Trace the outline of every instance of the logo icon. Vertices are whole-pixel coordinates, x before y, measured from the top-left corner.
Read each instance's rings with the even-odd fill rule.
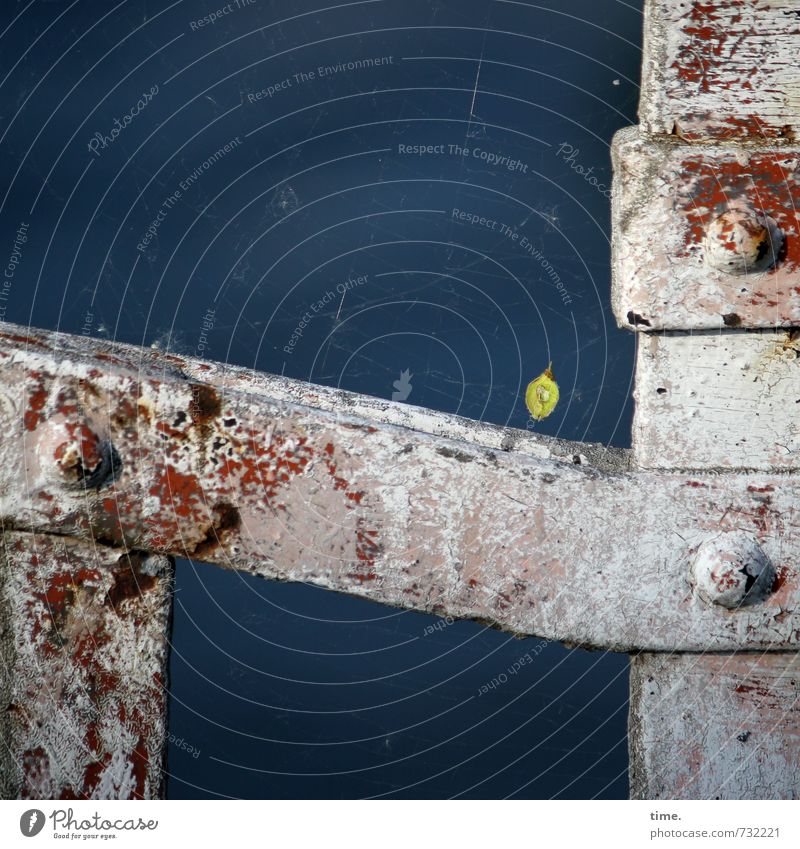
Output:
[[[24,836],[31,837],[38,835],[42,830],[45,824],[45,815],[41,810],[35,809],[31,809],[24,812],[20,819],[20,830]]]
[[[405,402],[409,396],[413,387],[410,381],[411,376],[410,370],[406,369],[401,372],[400,379],[393,382],[393,386],[396,391],[392,393],[392,401],[396,401]]]

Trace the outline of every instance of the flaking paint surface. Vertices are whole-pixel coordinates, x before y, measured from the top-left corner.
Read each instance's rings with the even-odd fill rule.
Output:
[[[612,211],[615,234],[612,253],[612,303],[619,326],[640,331],[779,327],[800,325],[800,224],[800,151],[796,147],[766,150],[726,146],[694,147],[649,139],[632,127],[616,134],[613,151],[615,166]],[[785,237],[771,268],[757,273],[733,274],[718,269],[707,261],[704,240],[710,223],[731,209],[745,207],[773,218]]]
[[[12,363],[4,369],[4,432],[15,435],[0,447],[0,518],[13,525],[202,560],[276,579],[302,581],[403,607],[487,621],[514,632],[616,649],[792,648],[799,643],[797,535],[791,520],[798,496],[797,483],[769,476],[631,472],[615,462],[577,463],[572,458],[592,452],[581,443],[535,443],[537,451],[494,450],[453,437],[450,417],[423,410],[395,412],[394,406],[366,419],[372,400],[353,396],[343,412],[314,407],[320,388],[272,377],[266,386],[279,388],[273,395],[255,377],[207,386],[198,412],[194,362],[156,357],[130,367],[131,349],[84,348],[81,356],[70,356],[68,339],[41,334],[55,349],[4,342]],[[687,571],[693,552],[707,536],[732,527],[754,533],[785,577],[782,587],[757,609],[726,611],[714,609],[692,596]],[[44,449],[55,451],[51,423],[80,415],[101,439],[112,443],[122,465],[116,480],[92,489],[67,477]],[[24,414],[33,393],[43,418],[32,431],[24,427]],[[432,427],[428,433],[407,426],[418,418]],[[775,486],[768,509],[759,487]],[[453,430],[457,438],[468,425],[460,419]]]
[[[795,0],[690,0],[678,3],[673,0],[647,0],[645,18],[642,93],[639,110],[641,123],[646,132],[674,136],[690,143],[725,141],[792,143],[800,132],[800,71],[795,60],[800,50],[800,15]]]
[[[3,624],[13,638],[4,651],[6,662],[0,670],[5,717],[0,789],[4,798],[69,799],[125,799],[158,798],[163,784],[162,762],[166,723],[166,665],[171,596],[171,566],[166,558],[151,558],[146,564],[144,555],[67,538],[7,531],[3,536],[2,576]]]

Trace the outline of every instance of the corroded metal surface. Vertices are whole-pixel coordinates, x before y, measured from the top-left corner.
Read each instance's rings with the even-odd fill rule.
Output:
[[[634,799],[800,799],[800,656],[794,653],[765,655],[743,653],[723,655],[639,655],[632,660],[631,685],[632,700],[630,720],[631,794]]]
[[[633,127],[618,132],[613,146],[615,165],[613,216],[615,235],[613,242],[613,307],[619,326],[640,330],[674,329],[678,330],[794,326],[800,324],[800,237],[800,151],[797,147],[770,150],[724,146],[690,146],[649,139]],[[732,214],[736,221],[752,221],[749,238],[734,238],[733,222],[724,223]],[[722,253],[731,254],[729,268],[721,260]]]
[[[691,468],[722,469],[797,470],[800,463],[800,335],[795,331],[640,335],[637,355],[636,400],[633,430],[634,455],[637,466],[650,469]]]
[[[0,796],[5,798],[106,799],[157,798],[161,791],[166,715],[165,685],[172,574],[168,558],[152,557],[67,538],[7,531],[0,539],[0,617],[2,656],[0,667],[0,714],[3,718],[0,745]]]
[[[620,469],[615,457],[592,464],[582,443],[561,459],[543,442],[525,452],[493,450],[448,436],[448,417],[421,411],[438,435],[390,424],[393,410],[404,424],[414,420],[413,408],[385,404],[381,421],[303,406],[303,392],[316,397],[321,389],[281,378],[266,378],[268,385],[284,384],[281,401],[257,389],[261,377],[240,375],[224,389],[189,378],[206,364],[156,356],[132,366],[138,350],[120,346],[92,351],[89,343],[45,333],[28,336],[2,335],[4,432],[16,435],[0,448],[0,518],[10,524],[169,554],[180,554],[273,578],[306,582],[395,605],[490,622],[516,632],[611,648],[695,649],[748,647],[783,648],[800,644],[800,576],[795,566],[800,545],[791,520],[800,491],[794,478],[632,473]],[[734,528],[754,534],[772,560],[781,580],[764,604],[735,611],[713,609],[692,594],[688,569],[696,549],[709,535]],[[84,345],[83,357],[70,353],[69,345]],[[368,409],[357,398],[349,408]]]
[[[794,335],[649,337],[640,344],[634,453],[550,440],[429,411],[199,361],[6,326],[0,338],[0,520],[8,531],[0,571],[0,733],[8,745],[0,757],[2,796],[127,798],[158,796],[165,725],[164,679],[171,555],[184,555],[273,578],[302,581],[403,607],[479,619],[519,633],[614,649],[684,650],[796,649],[800,642],[800,548],[795,511],[800,500],[794,401],[800,399]],[[790,327],[800,324],[799,149],[794,147],[800,122],[800,11],[795,0],[647,0],[641,131],[620,132],[615,144],[613,303],[620,326],[644,331]],[[639,655],[633,662],[631,710],[632,795],[644,798],[796,798],[800,793],[800,660],[789,651],[767,655]]]
[[[645,5],[644,52],[640,118],[643,128],[649,133],[668,134],[689,142],[767,140],[772,143],[791,142],[800,136],[800,74],[797,67],[797,56],[800,51],[800,9],[794,0],[650,0]]]

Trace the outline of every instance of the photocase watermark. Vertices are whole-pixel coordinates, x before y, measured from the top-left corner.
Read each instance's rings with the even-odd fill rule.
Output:
[[[560,276],[544,254],[533,243],[527,236],[519,232],[515,224],[511,224],[470,211],[453,208],[451,214],[452,219],[460,223],[464,223],[498,233],[506,238],[530,257],[539,263],[560,295],[563,305],[568,306],[572,303],[572,299]]]
[[[22,814],[20,818],[20,830],[23,835],[29,837],[35,836],[41,832],[46,822],[46,818],[43,811],[36,809],[29,809]]]
[[[485,694],[505,684],[514,676],[519,672],[522,667],[533,662],[549,643],[547,640],[540,640],[532,650],[521,657],[510,666],[507,670],[480,687],[478,691],[478,696]]]
[[[215,321],[215,314],[216,310],[208,308],[202,319],[200,332],[197,345],[195,349],[195,356],[199,358],[204,358],[208,342],[208,335],[213,329]]]
[[[13,281],[22,257],[22,250],[23,246],[28,240],[28,235],[29,224],[21,222],[16,232],[15,237],[9,257],[4,271],[0,288],[0,321],[5,321],[5,317],[8,303],[13,285]]]
[[[256,4],[256,0],[232,0],[232,1],[203,17],[190,22],[189,27],[192,31],[197,31],[203,27],[215,24],[219,20],[236,11]]]
[[[563,142],[559,146],[555,153],[579,175],[587,182],[598,190],[601,194],[610,199],[612,196],[611,189],[600,182],[594,174],[594,166],[587,169],[577,161],[581,151],[567,142]]]
[[[338,295],[343,299],[345,294],[349,291],[365,284],[368,279],[368,275],[361,275],[357,277],[350,277],[346,280],[336,285],[335,290],[327,290],[322,297],[310,305],[308,309],[304,312],[283,349],[285,353],[292,354],[303,336],[306,330],[315,317],[325,310],[327,306],[336,301]]]
[[[195,760],[200,756],[201,750],[187,743],[182,737],[178,737],[172,733],[168,733],[165,740],[170,744],[192,756]]]
[[[116,838],[118,832],[145,831],[156,831],[160,821],[153,819],[146,820],[141,817],[123,816],[113,819],[106,818],[96,811],[92,815],[77,819],[74,810],[70,808],[56,808],[47,817],[41,809],[29,809],[20,816],[20,832],[27,837],[34,837],[44,829],[47,819],[51,820],[51,828],[54,838],[77,840],[95,839],[99,838],[105,840]]]
[[[256,92],[247,92],[247,100],[250,104],[264,99],[270,99],[276,95],[298,86],[321,79],[352,71],[394,64],[394,56],[380,56],[338,63],[334,65],[322,65],[304,72],[298,72],[272,84]]]
[[[421,157],[434,155],[442,155],[465,158],[473,158],[493,167],[503,168],[511,172],[516,172],[526,174],[528,170],[528,164],[520,160],[501,153],[492,152],[478,147],[470,148],[453,143],[425,144],[408,145],[400,143],[398,147],[398,154]]]
[[[153,239],[157,235],[159,227],[167,217],[168,212],[174,207],[183,196],[183,193],[189,190],[209,168],[241,144],[241,139],[237,136],[219,149],[179,182],[179,187],[166,199],[162,203],[156,216],[146,230],[144,235],[137,245],[137,249],[141,252],[145,252]]]
[[[81,334],[84,336],[90,336],[93,328],[95,318],[94,314],[91,310],[87,310],[85,314],[84,321],[81,330]]]
[[[426,626],[423,632],[423,636],[427,636],[435,632],[443,630],[456,622],[451,616],[447,616],[430,625]]]
[[[96,156],[101,157],[101,151],[106,149],[115,142],[123,130],[127,128],[133,121],[149,104],[159,92],[158,84],[152,86],[149,91],[145,91],[137,102],[121,119],[114,117],[114,126],[107,135],[97,131],[87,144],[88,150]]]
[[[394,391],[392,395],[392,401],[399,402],[405,402],[409,397],[413,388],[410,381],[412,376],[409,369],[401,370],[399,379],[393,382]]]

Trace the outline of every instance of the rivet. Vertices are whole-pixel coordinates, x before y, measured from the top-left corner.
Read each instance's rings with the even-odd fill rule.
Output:
[[[70,485],[79,485],[88,489],[100,489],[116,480],[121,472],[122,466],[118,453],[111,442],[96,432],[86,420],[65,420],[61,417],[53,416],[42,430],[37,446],[38,455],[44,459],[52,459],[52,466],[57,480]]]
[[[784,234],[772,217],[743,205],[728,210],[713,221],[707,229],[705,240],[705,254],[707,263],[718,270],[734,275],[743,275],[766,271],[776,263],[783,247]]]
[[[732,531],[720,534],[702,543],[698,549],[691,567],[690,579],[698,594],[704,601],[732,609],[759,603],[770,595],[776,577],[773,565],[755,537],[744,532]]]
[[[53,455],[57,468],[65,478],[82,477],[82,471],[93,469],[101,463],[101,456],[100,449],[101,439],[89,426],[86,422],[66,422],[63,426],[63,440],[58,443],[53,451]]]

